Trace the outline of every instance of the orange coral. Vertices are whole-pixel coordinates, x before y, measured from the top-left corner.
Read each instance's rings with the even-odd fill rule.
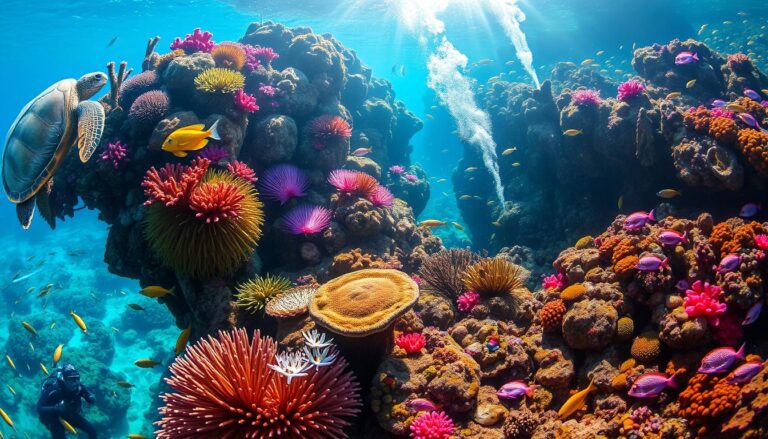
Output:
[[[709,135],[713,137],[717,140],[727,145],[734,144],[737,140],[737,135],[738,129],[735,121],[732,119],[724,117],[715,117],[710,121],[709,130]]]
[[[210,53],[218,67],[223,67],[239,71],[245,66],[246,60],[246,55],[240,45],[232,43],[222,43],[213,48]]]
[[[764,124],[766,117],[768,117],[768,110],[759,103],[749,98],[743,96],[736,99],[735,103],[742,106],[746,109],[746,112],[754,116],[757,121],[762,125]]]
[[[633,340],[630,351],[633,358],[643,363],[652,363],[657,360],[661,351],[661,344],[657,333],[650,331],[646,331]]]
[[[708,132],[711,119],[711,114],[709,110],[702,106],[691,108],[684,114],[684,121],[686,126],[696,131],[704,133]]]
[[[721,257],[725,257],[726,255],[739,252],[744,248],[749,248],[754,246],[754,236],[758,234],[764,234],[765,230],[760,223],[752,221],[752,222],[742,225],[733,230],[732,237],[721,245]]]
[[[637,244],[637,240],[632,238],[625,238],[620,241],[613,250],[612,263],[615,264],[626,257],[632,255],[636,255],[639,251]]]
[[[176,58],[185,54],[184,50],[180,49],[176,49],[157,58],[155,62],[155,70],[162,72],[166,68],[168,64]]]
[[[599,247],[599,252],[604,258],[611,259],[615,248],[622,239],[620,235],[613,235],[608,237],[603,240]]]
[[[765,437],[767,427],[765,419],[768,412],[768,368],[763,367],[761,371],[740,390],[739,401],[736,410],[727,422],[725,422],[722,428],[722,433],[745,432],[745,435],[740,437],[747,437],[745,430],[751,430],[756,434],[750,437]],[[762,361],[759,357],[752,361]],[[759,425],[762,431],[756,429]]]
[[[563,318],[566,312],[566,308],[563,300],[560,299],[546,303],[539,312],[539,316],[543,327],[545,331],[553,332],[561,329]]]
[[[768,134],[762,132],[754,129],[741,129],[738,134],[738,142],[739,146],[751,165],[763,176],[768,176]]]
[[[331,272],[334,276],[338,276],[355,271],[370,268],[390,268],[389,264],[376,256],[367,253],[363,253],[361,249],[355,248],[348,252],[341,253],[335,256],[331,265]]]
[[[562,291],[560,295],[561,299],[569,301],[574,301],[579,299],[585,295],[587,291],[583,284],[578,283],[569,286]]]
[[[711,245],[715,252],[720,252],[721,249],[724,243],[732,239],[733,235],[733,229],[731,225],[727,222],[721,222],[714,226],[710,235],[709,241]]]
[[[622,259],[615,264],[614,263],[613,269],[616,274],[619,278],[626,278],[632,276],[636,270],[636,266],[639,260],[639,258],[633,254]]]
[[[717,427],[717,421],[732,411],[739,399],[740,386],[727,383],[725,376],[720,376],[697,373],[690,380],[686,388],[679,394],[679,415],[687,419],[692,426],[698,428],[697,434],[703,435]]]

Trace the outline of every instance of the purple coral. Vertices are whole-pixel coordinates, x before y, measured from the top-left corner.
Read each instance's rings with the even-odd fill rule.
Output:
[[[419,177],[413,174],[405,174],[404,176],[407,181],[413,183],[417,182]]]
[[[304,196],[309,184],[307,177],[298,167],[290,164],[280,164],[272,167],[266,170],[261,179],[260,187],[264,198],[278,201],[283,205],[292,198]]]
[[[138,132],[150,132],[168,111],[170,104],[168,95],[164,92],[159,90],[152,90],[141,95],[133,102],[128,113],[129,120],[131,120]]]
[[[601,103],[601,99],[599,93],[599,91],[591,89],[581,89],[583,90],[578,90],[572,93],[572,100],[574,104],[581,106],[596,106]]]
[[[119,140],[113,142],[109,142],[105,150],[100,154],[100,160],[105,163],[112,165],[115,170],[119,169],[124,163],[128,162],[127,151],[126,145]]]
[[[238,89],[234,96],[235,106],[245,112],[252,113],[259,110],[256,99],[253,95],[247,93],[242,89]]]
[[[632,79],[624,82],[618,86],[618,90],[617,99],[624,101],[627,101],[638,96],[642,94],[645,89],[644,84],[637,80]]]
[[[281,227],[286,232],[296,235],[306,235],[318,233],[328,227],[331,221],[332,213],[330,210],[321,206],[307,204],[295,208],[289,212],[282,218]]]
[[[263,64],[268,64],[275,59],[279,58],[279,56],[272,48],[268,47],[256,47],[253,53],[254,57]]]
[[[223,147],[215,146],[208,146],[198,152],[197,157],[203,158],[208,160],[214,164],[218,164],[223,161],[229,158],[229,151]]]
[[[403,174],[405,171],[405,167],[401,165],[393,165],[389,167],[389,171],[395,174]]]
[[[195,28],[192,34],[187,34],[183,41],[178,37],[174,39],[170,46],[171,50],[183,49],[187,53],[204,52],[208,53],[215,47],[216,43],[212,39],[213,34],[207,31],[203,31],[199,28]]]

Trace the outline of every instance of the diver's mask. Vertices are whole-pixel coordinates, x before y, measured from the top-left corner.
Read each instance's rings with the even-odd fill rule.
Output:
[[[59,378],[63,385],[66,390],[70,392],[76,392],[80,387],[80,375],[75,368],[70,365],[67,365],[62,368]]]

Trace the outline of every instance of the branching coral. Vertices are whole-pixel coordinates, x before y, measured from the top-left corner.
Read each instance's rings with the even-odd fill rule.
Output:
[[[576,105],[581,106],[596,106],[600,104],[601,100],[599,91],[590,89],[583,90],[574,91],[571,95],[572,100]]]
[[[127,146],[119,140],[108,143],[105,149],[99,157],[101,161],[111,166],[113,169],[118,170],[123,165],[129,161],[127,154]]]
[[[244,77],[240,72],[225,68],[211,68],[203,71],[195,77],[194,82],[196,89],[203,92],[214,94],[229,94],[243,88],[245,81]]]
[[[488,296],[505,294],[524,287],[524,284],[527,279],[527,272],[522,267],[502,258],[485,258],[469,266],[464,272],[462,278],[466,289],[477,292],[478,294]]]
[[[203,31],[199,28],[195,28],[192,34],[187,34],[183,40],[178,37],[174,39],[170,46],[171,50],[183,49],[186,53],[203,52],[209,52],[217,45],[212,40],[212,34],[207,31]]]
[[[226,169],[232,174],[248,182],[253,183],[257,181],[254,170],[249,167],[246,163],[236,160],[235,160],[227,164]]]
[[[242,89],[238,89],[235,93],[234,98],[234,102],[236,107],[241,110],[248,113],[252,113],[259,110],[259,106],[258,105],[255,97],[247,93]]]
[[[284,277],[268,275],[246,281],[237,287],[237,292],[236,305],[240,308],[244,309],[252,313],[259,311],[264,308],[267,303],[276,296],[287,291],[292,286],[291,281]]]
[[[438,292],[453,298],[457,298],[464,290],[464,284],[461,276],[467,267],[479,260],[479,256],[471,251],[464,249],[446,249],[430,255],[423,263],[419,271],[419,275],[426,286]]]

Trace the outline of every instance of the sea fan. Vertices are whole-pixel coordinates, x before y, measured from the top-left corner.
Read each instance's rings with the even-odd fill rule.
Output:
[[[289,164],[280,164],[272,167],[266,170],[261,178],[260,187],[264,197],[284,204],[292,198],[304,196],[306,191],[309,186],[309,181],[305,174],[296,166]]]
[[[281,227],[286,232],[296,235],[306,235],[318,233],[328,227],[330,223],[332,215],[331,211],[321,206],[313,205],[302,205],[295,208],[289,212],[282,218]]]

